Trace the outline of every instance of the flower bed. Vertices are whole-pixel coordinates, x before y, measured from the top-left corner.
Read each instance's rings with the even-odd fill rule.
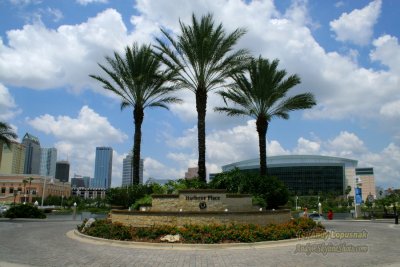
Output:
[[[119,223],[112,223],[107,220],[97,220],[83,232],[90,236],[116,240],[124,240],[148,242],[163,242],[159,240],[166,235],[174,235],[178,234],[182,237],[180,243],[195,243],[204,244],[241,242],[245,243],[254,242],[280,240],[294,238],[303,236],[309,233],[321,233],[325,231],[324,227],[310,219],[304,218],[298,218],[284,224],[263,226],[249,224],[209,225],[186,225],[182,227],[170,226],[138,227],[125,226]],[[78,229],[81,233],[86,222],[81,225],[78,225]]]

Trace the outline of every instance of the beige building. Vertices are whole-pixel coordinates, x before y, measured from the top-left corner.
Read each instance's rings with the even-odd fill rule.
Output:
[[[71,187],[70,183],[64,183],[50,177],[46,177],[37,175],[30,175],[16,174],[6,175],[0,174],[0,203],[14,203],[12,202],[20,203],[27,202],[32,203],[34,198],[48,197],[49,195],[56,196],[60,196],[69,197],[71,194]],[[28,181],[24,184],[24,180]],[[32,178],[31,181],[28,179]]]
[[[25,152],[25,146],[22,144],[16,142],[12,142],[10,148],[5,144],[3,144],[2,151],[2,156],[0,164],[0,174],[21,174],[24,172]]]
[[[198,177],[198,167],[192,167],[187,169],[189,170],[186,172],[185,173],[185,179],[192,179]]]
[[[365,202],[368,196],[368,195],[372,195],[376,200],[376,193],[375,180],[373,168],[357,168],[356,171],[356,176],[360,178],[361,182],[361,186],[362,198]]]

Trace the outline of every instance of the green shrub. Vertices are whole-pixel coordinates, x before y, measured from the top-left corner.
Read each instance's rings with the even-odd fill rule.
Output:
[[[185,225],[181,227],[171,226],[135,227],[125,226],[119,223],[112,223],[106,220],[97,220],[84,233],[92,236],[110,239],[158,242],[161,237],[170,234],[180,234],[182,238],[182,243],[216,243],[239,242],[255,242],[277,240],[295,238],[308,233],[319,233],[324,232],[324,228],[320,224],[316,224],[313,220],[306,218],[299,218],[284,224],[263,226],[248,224],[235,224],[221,225],[217,224],[205,225]],[[78,226],[78,230],[82,230],[84,223]]]
[[[39,210],[38,208],[28,204],[23,204],[15,206],[14,206],[9,209],[5,212],[4,217],[9,218],[38,218],[42,219],[46,218],[46,216],[43,211]]]
[[[86,234],[91,236],[109,239],[122,240],[131,240],[132,236],[130,232],[130,227],[124,225],[120,223],[111,223],[110,221],[106,220],[96,220],[85,232]],[[78,225],[78,230],[82,230],[82,229],[84,225],[80,227]]]
[[[147,195],[137,200],[132,206],[132,207],[134,210],[138,210],[140,206],[151,206],[152,204],[152,197],[149,195]]]

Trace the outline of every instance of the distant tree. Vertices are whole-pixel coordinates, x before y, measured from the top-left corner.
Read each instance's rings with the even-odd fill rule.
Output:
[[[286,186],[278,179],[274,177],[261,176],[255,172],[244,172],[238,169],[236,169],[219,174],[208,184],[209,188],[222,189],[226,189],[229,193],[252,194],[257,199],[264,199],[263,203],[266,203],[266,207],[272,209],[287,204],[289,197],[289,192]]]
[[[267,59],[260,58],[252,59],[246,69],[246,73],[231,75],[235,82],[232,83],[228,91],[221,91],[217,92],[225,100],[226,107],[215,107],[216,111],[227,113],[228,116],[235,116],[246,115],[256,119],[256,129],[258,133],[259,141],[260,173],[261,176],[267,175],[266,146],[266,136],[269,124],[273,118],[277,118],[288,119],[290,111],[310,108],[316,104],[313,94],[309,93],[305,93],[292,96],[287,96],[288,91],[300,83],[300,79],[297,75],[293,75],[286,77],[286,71],[277,69],[279,61],[277,59],[271,62]],[[227,100],[231,102],[233,106],[229,108]]]
[[[184,88],[188,89],[194,93],[196,98],[196,107],[198,118],[197,131],[198,129],[198,174],[201,181],[206,182],[206,168],[205,164],[206,146],[205,122],[206,114],[208,92],[217,88],[225,84],[227,78],[233,74],[241,71],[247,59],[247,50],[241,50],[233,51],[233,48],[237,43],[240,37],[244,35],[245,30],[241,29],[237,29],[227,35],[221,23],[215,26],[213,16],[209,14],[201,17],[200,22],[193,13],[191,25],[186,25],[180,21],[181,34],[174,39],[167,31],[161,29],[167,41],[166,43],[163,39],[157,39],[158,44],[156,47],[160,56],[167,67],[176,71],[178,75],[175,81],[178,86]]]
[[[135,44],[131,47],[126,47],[124,56],[114,51],[114,58],[105,57],[109,67],[99,64],[100,68],[109,76],[109,80],[100,76],[94,75],[89,76],[99,81],[103,84],[103,88],[117,94],[121,99],[121,110],[127,107],[132,107],[135,128],[134,133],[133,160],[133,184],[139,184],[139,172],[141,144],[141,140],[142,136],[141,129],[144,118],[144,111],[146,108],[159,107],[168,109],[167,104],[182,102],[179,98],[169,95],[176,91],[177,87],[171,85],[168,81],[172,80],[175,74],[174,70],[169,68],[162,70],[160,59],[153,54],[152,49],[148,46],[143,46],[139,47]]]

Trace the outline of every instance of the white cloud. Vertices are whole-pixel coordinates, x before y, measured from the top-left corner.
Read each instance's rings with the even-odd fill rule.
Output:
[[[335,32],[336,36],[336,40],[341,41],[347,41],[352,42],[359,45],[365,45],[369,43],[373,34],[373,27],[376,23],[381,11],[382,0],[375,0],[365,7],[361,9],[356,9],[349,13],[343,13],[339,19],[330,22],[331,30]]]
[[[13,97],[5,86],[0,83],[0,120],[3,121],[7,121],[13,118],[22,112],[22,110],[18,108]]]
[[[96,3],[106,3],[109,1],[107,0],[76,0],[76,2],[80,4],[85,6],[89,4]]]
[[[42,2],[42,0],[9,0],[11,4],[19,6],[25,6],[31,4],[38,4]]]
[[[379,61],[383,64],[387,66],[396,74],[398,79],[400,72],[400,67],[398,63],[400,60],[400,46],[397,38],[393,36],[388,35],[384,35],[373,41],[373,45],[375,46],[375,50],[371,51],[370,55],[371,59],[375,61]]]
[[[55,8],[51,8],[49,7],[44,11],[46,12],[53,17],[53,21],[56,22],[60,21],[63,17],[64,17],[62,12],[61,11],[61,10]]]
[[[314,155],[319,153],[321,145],[319,142],[308,140],[303,137],[300,137],[297,142],[297,147],[295,148],[293,152],[294,154],[305,155]]]
[[[113,50],[120,50],[128,44],[132,43],[132,39],[128,34],[120,14],[115,9],[107,9],[84,23],[76,25],[62,25],[55,30],[46,28],[42,23],[29,24],[18,30],[11,30],[7,32],[8,44],[4,44],[0,38],[0,79],[6,84],[17,86],[24,86],[35,89],[48,89],[66,86],[76,90],[86,88],[90,85],[98,89],[98,85],[87,76],[100,71],[96,63],[104,61],[104,56],[111,54]]]
[[[215,130],[207,134],[206,139],[206,167],[208,173],[221,172],[221,166],[226,164],[251,158],[255,158],[259,156],[258,147],[258,136],[255,125],[255,120],[248,120],[245,124],[237,125],[227,129],[221,130]],[[192,167],[197,166],[198,151],[197,150],[197,128],[191,128],[183,132],[183,135],[177,137],[169,136],[166,141],[173,151],[179,151],[168,153],[167,158],[176,162],[181,169],[186,171],[188,167]],[[286,150],[275,140],[267,141],[267,155],[278,155],[289,154],[290,152]]]
[[[335,3],[335,7],[337,8],[341,7],[345,5],[343,1],[339,1]]]
[[[387,117],[398,118],[400,118],[400,100],[395,101],[391,102],[390,102],[381,107],[380,114],[381,114]]]
[[[353,133],[350,133],[346,131],[342,131],[340,134],[333,139],[326,142],[325,147],[327,153],[342,157],[350,157],[354,155],[361,155],[367,152],[366,148],[363,141],[359,139],[360,138]]]
[[[144,159],[144,183],[148,178],[163,179],[169,179],[173,180],[177,179],[185,177],[184,176],[184,170],[179,170],[166,166],[162,163],[156,160],[149,157],[148,157]]]
[[[173,4],[161,1],[136,1],[137,14],[130,18],[134,28],[133,32],[129,32],[117,10],[108,9],[80,24],[72,25],[63,25],[53,30],[39,23],[26,25],[21,29],[7,31],[7,44],[0,39],[0,78],[5,85],[23,86],[38,89],[51,89],[65,86],[75,90],[91,88],[105,94],[97,82],[89,78],[88,74],[101,72],[96,63],[101,61],[114,50],[119,50],[133,41],[146,42],[154,42],[154,36],[160,35],[160,26],[175,33],[179,31],[179,19],[188,24],[192,10],[198,15],[213,11],[217,23],[221,21],[228,32],[240,27],[246,28],[249,32],[239,41],[239,46],[248,48],[253,54],[281,60],[280,67],[286,69],[289,74],[296,73],[302,78],[302,84],[292,92],[312,91],[316,95],[318,106],[312,110],[306,112],[306,117],[314,119],[319,118],[341,119],[351,117],[360,118],[376,118],[382,106],[391,101],[393,96],[398,89],[399,75],[397,60],[399,53],[397,40],[392,37],[388,40],[378,39],[374,43],[376,49],[371,54],[371,58],[391,67],[388,71],[361,68],[357,62],[357,52],[351,50],[349,55],[341,55],[336,52],[326,52],[315,40],[309,27],[310,18],[304,1],[296,1],[285,14],[280,14],[274,6],[273,1],[233,1],[221,0],[215,1],[207,0],[199,2],[176,0]],[[237,120],[212,112],[212,108],[223,104],[220,98],[210,92],[207,119],[207,128],[232,126]],[[195,122],[197,116],[193,93],[182,91],[181,96],[185,100],[184,104],[171,106],[171,111],[185,121]],[[375,1],[361,11],[380,7],[380,1]]]
[[[113,144],[124,142],[127,138],[126,134],[115,128],[110,124],[107,118],[101,116],[87,106],[83,106],[76,118],[72,118],[68,116],[60,116],[56,117],[46,114],[33,119],[27,119],[27,123],[37,130],[49,135],[54,136],[56,140],[55,147],[57,147],[59,159],[68,159],[71,164],[71,177],[75,173],[82,175],[93,177],[94,171],[95,151],[98,146],[108,146],[112,147]],[[120,185],[122,172],[122,160],[125,154],[121,155],[114,151],[113,166],[113,185]]]

